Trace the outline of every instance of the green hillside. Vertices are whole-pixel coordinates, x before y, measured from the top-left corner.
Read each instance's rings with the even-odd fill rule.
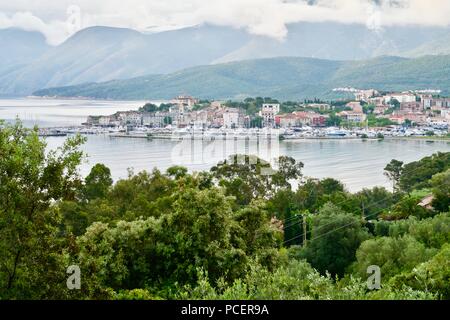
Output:
[[[168,99],[184,92],[202,98],[214,98],[219,99],[232,98],[237,99],[249,96],[269,96],[281,99],[328,98],[337,97],[332,88],[349,86],[360,88],[373,88],[385,90],[441,89],[447,95],[450,90],[450,56],[446,56],[429,56],[413,59],[394,57],[382,57],[370,60],[352,61],[336,61],[306,58],[297,58],[289,57],[251,60],[190,68],[166,75],[154,75],[124,80],[111,81],[102,83],[92,83],[75,86],[45,89],[34,92],[35,96],[82,97],[109,99]]]

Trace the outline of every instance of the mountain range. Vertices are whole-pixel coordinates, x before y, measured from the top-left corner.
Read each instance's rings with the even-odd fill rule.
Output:
[[[153,99],[169,99],[181,93],[188,93],[200,98],[211,99],[241,99],[247,97],[262,96],[288,100],[319,98],[335,98],[339,96],[333,89],[349,86],[360,88],[374,88],[387,91],[429,89],[441,89],[443,94],[450,94],[450,54],[440,56],[427,56],[418,58],[382,57],[367,60],[353,61],[342,61],[307,58],[285,57],[250,60],[190,68],[170,74],[145,76],[126,80],[116,80],[100,83],[90,83],[79,85],[39,90],[33,95],[52,97],[84,97],[88,98],[128,100]]]
[[[450,28],[410,26],[387,27],[381,30],[369,30],[365,25],[332,23],[331,22],[313,23],[303,22],[289,25],[287,38],[281,40],[249,34],[245,30],[222,26],[204,25],[156,33],[143,33],[129,29],[102,27],[92,27],[80,31],[58,46],[48,46],[42,34],[14,29],[0,30],[0,42],[2,46],[0,70],[0,95],[21,96],[28,95],[39,89],[64,86],[74,86],[87,83],[117,81],[142,77],[149,79],[160,79],[173,77],[180,72],[184,74],[192,72],[192,67],[203,66],[208,70],[207,66],[221,68],[223,63],[279,57],[301,57],[333,60],[330,65],[339,64],[339,61],[357,60],[362,61],[385,55],[391,56],[414,57],[432,54],[450,54]],[[190,86],[184,85],[187,91]]]

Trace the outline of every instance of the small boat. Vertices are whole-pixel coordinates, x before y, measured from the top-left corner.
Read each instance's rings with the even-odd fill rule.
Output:
[[[348,131],[343,130],[335,128],[330,128],[326,130],[326,136],[333,137],[343,137],[347,136],[348,132]]]

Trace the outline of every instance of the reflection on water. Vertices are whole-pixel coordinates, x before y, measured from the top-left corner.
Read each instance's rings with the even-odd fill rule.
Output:
[[[332,177],[343,181],[349,190],[356,191],[364,187],[383,186],[390,187],[389,183],[383,174],[383,168],[393,158],[406,162],[414,161],[438,151],[450,152],[450,142],[435,142],[396,140],[374,141],[348,140],[315,140],[283,141],[269,148],[262,143],[258,145],[255,141],[246,142],[245,140],[231,141],[187,141],[179,142],[167,140],[153,140],[122,138],[111,138],[107,136],[89,136],[83,150],[89,155],[88,162],[82,166],[82,174],[86,176],[95,163],[103,163],[111,168],[115,180],[127,177],[127,168],[132,168],[137,172],[143,170],[151,170],[156,167],[164,170],[173,165],[184,165],[192,171],[208,170],[212,166],[232,154],[256,154],[267,160],[282,155],[290,156],[305,164],[304,172],[306,176],[321,178]],[[88,115],[112,114],[118,111],[137,109],[145,102],[122,102],[62,100],[39,100],[17,99],[15,100],[0,100],[0,119],[12,121],[18,116],[28,125],[38,124],[47,127],[78,125],[85,121]],[[52,137],[47,139],[49,149],[63,144],[64,138]]]

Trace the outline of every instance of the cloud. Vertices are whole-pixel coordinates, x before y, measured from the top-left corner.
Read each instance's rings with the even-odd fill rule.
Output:
[[[36,31],[40,32],[45,35],[48,43],[52,45],[56,45],[62,42],[72,34],[66,29],[66,22],[62,21],[54,20],[56,21],[45,22],[39,18],[35,16],[30,12],[18,12],[14,14],[9,16],[4,14],[0,12],[0,29],[13,28],[19,28],[28,31]]]
[[[370,29],[377,30],[386,26],[415,24],[429,26],[450,26],[450,1],[445,0],[275,0],[130,0],[126,2],[119,0],[42,0],[38,1],[26,0],[17,0],[0,5],[0,28],[15,26],[44,33],[51,44],[59,43],[81,28],[98,25],[133,28],[139,30],[169,29],[205,23],[242,28],[253,34],[262,35],[282,39],[287,35],[287,24],[303,21],[317,22],[328,21],[365,24]],[[79,8],[79,12],[67,9]]]

